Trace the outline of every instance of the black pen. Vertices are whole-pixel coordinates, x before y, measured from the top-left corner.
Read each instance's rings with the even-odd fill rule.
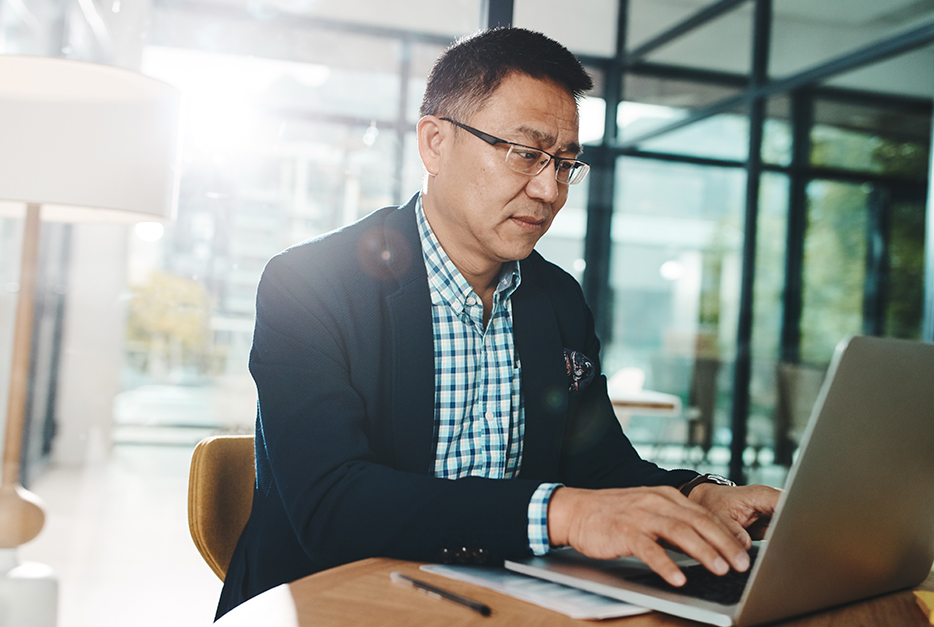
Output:
[[[492,612],[491,608],[484,604],[443,589],[413,578],[398,572],[391,572],[390,577],[393,582],[409,585],[433,597],[448,600],[459,604],[469,608],[484,616],[490,616]]]

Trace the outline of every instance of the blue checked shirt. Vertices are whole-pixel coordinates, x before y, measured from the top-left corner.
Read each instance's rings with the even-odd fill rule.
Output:
[[[521,464],[525,421],[521,382],[521,363],[514,351],[511,296],[520,283],[521,277],[518,262],[505,264],[494,294],[493,307],[486,329],[483,324],[483,303],[443,250],[432,231],[419,201],[417,208],[418,226],[427,272],[432,308],[435,366],[435,421],[438,437],[434,469],[434,476],[452,479],[471,476],[505,479],[517,477]],[[559,484],[542,484],[533,494],[528,511],[529,548],[538,556],[548,552],[547,519],[548,500]]]

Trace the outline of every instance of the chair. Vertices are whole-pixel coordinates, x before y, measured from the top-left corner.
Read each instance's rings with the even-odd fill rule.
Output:
[[[191,536],[203,558],[219,578],[223,581],[238,539],[249,517],[252,502],[255,477],[253,436],[212,436],[200,441],[193,452],[190,470],[188,500],[188,517]]]
[[[688,395],[688,424],[687,447],[691,449],[699,447],[702,453],[702,459],[706,460],[713,443],[714,419],[718,392],[717,379],[721,364],[720,359],[711,357],[698,357],[694,360],[691,378],[691,382]]]
[[[827,366],[813,364],[782,363],[778,364],[777,390],[774,425],[775,435],[775,464],[790,467],[793,462],[793,457],[818,397],[826,375]]]

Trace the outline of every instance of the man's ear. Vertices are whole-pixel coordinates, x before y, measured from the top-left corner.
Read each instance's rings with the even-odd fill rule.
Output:
[[[443,131],[440,118],[429,115],[420,119],[417,125],[417,137],[419,154],[424,167],[430,176],[437,175],[440,169],[442,149],[441,145],[445,135]]]

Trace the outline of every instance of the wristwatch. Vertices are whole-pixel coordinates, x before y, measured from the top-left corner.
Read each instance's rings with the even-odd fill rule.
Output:
[[[680,487],[681,494],[688,496],[693,488],[704,483],[711,483],[719,485],[735,487],[737,484],[729,479],[717,474],[708,474],[699,475],[687,483]]]

